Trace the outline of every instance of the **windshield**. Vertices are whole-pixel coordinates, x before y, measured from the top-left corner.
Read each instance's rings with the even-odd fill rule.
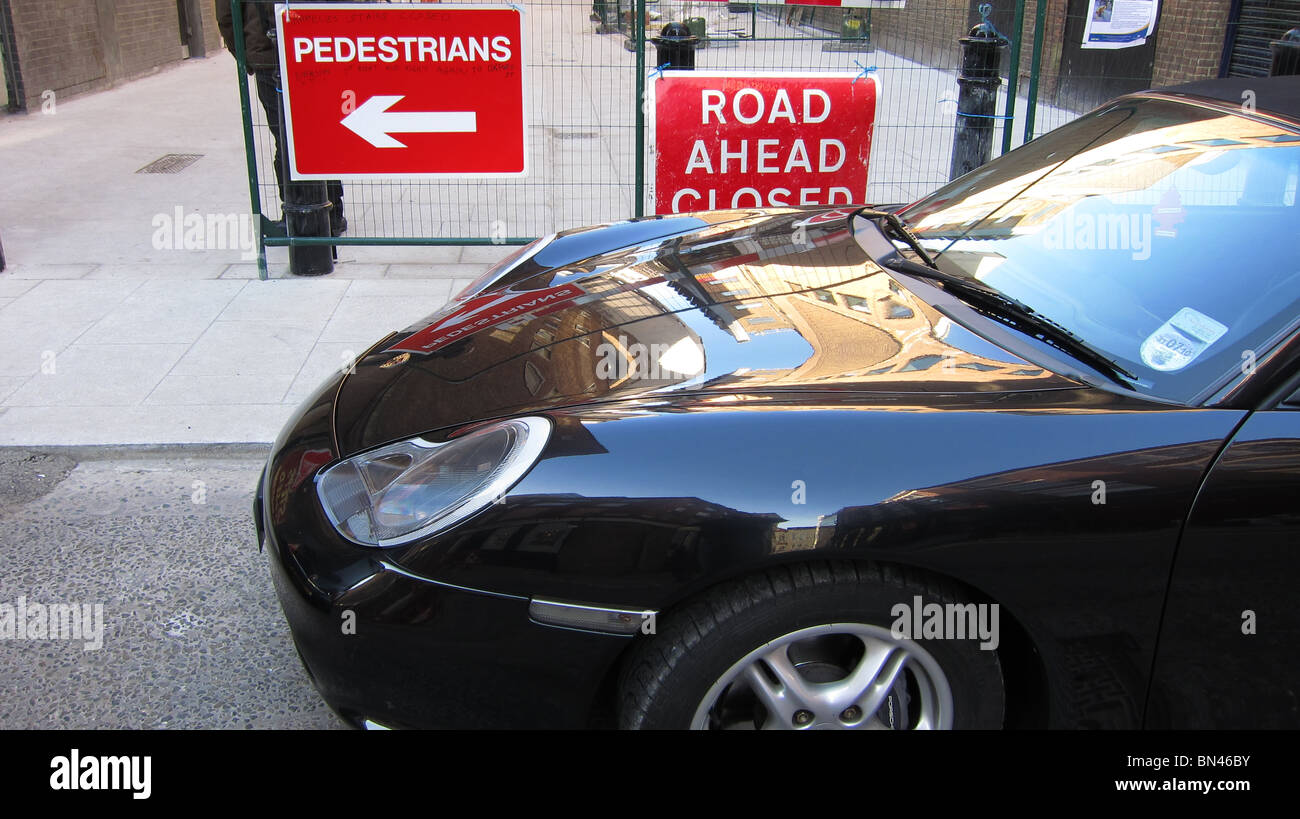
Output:
[[[899,213],[944,272],[976,279],[1050,319],[1138,378],[1137,389],[1155,397],[1185,403],[1196,399],[1233,371],[1245,372],[1296,321],[1300,304],[1300,266],[1294,253],[1300,217],[1296,204],[1300,134],[1264,120],[1161,99],[1143,98],[1115,103],[1065,126],[964,177]]]

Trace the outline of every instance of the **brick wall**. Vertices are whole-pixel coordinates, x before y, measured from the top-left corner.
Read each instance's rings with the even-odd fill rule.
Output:
[[[1046,94],[1055,96],[1057,83],[1063,54],[1064,36],[1068,11],[1068,0],[1048,0],[1044,37],[1044,45],[1041,63],[1044,78],[1043,87]]]
[[[107,75],[105,53],[100,41],[97,0],[62,0],[56,3],[45,0],[12,0],[11,7],[19,67],[29,106],[39,108],[42,93],[47,90],[59,92],[80,90],[104,80]]]
[[[875,47],[932,67],[955,70],[960,64],[960,49],[957,42],[970,28],[970,0],[908,0],[905,9],[853,9],[851,13],[865,19],[869,16],[872,42]],[[763,13],[789,22],[811,26],[831,34],[839,34],[846,9],[839,7],[762,5]]]
[[[961,52],[958,40],[969,32],[971,25],[970,0],[910,0],[904,9],[873,9],[871,15],[871,34],[875,47],[928,66],[955,71],[961,64]]]
[[[1151,84],[1155,87],[1217,76],[1231,0],[1163,0],[1157,27],[1155,64]],[[971,0],[910,0],[904,10],[874,9],[871,13],[872,42],[878,48],[935,68],[956,70],[960,63],[960,50],[957,41],[978,18],[971,14]],[[1068,8],[1068,0],[1026,0],[1020,68],[1020,90],[1024,93],[1032,67],[1032,49],[1038,2],[1047,3],[1040,74],[1040,92],[1044,101],[1052,102],[1060,79]],[[995,4],[993,19],[1004,36],[1013,34],[1015,1]],[[819,27],[835,32],[844,11],[834,8],[811,11]]]
[[[183,59],[176,0],[10,0],[20,73],[29,110],[39,108],[44,90],[53,90],[58,97],[101,88],[144,74],[162,65]],[[214,54],[220,43],[210,0],[201,3],[204,41],[212,44],[208,52]]]
[[[215,3],[210,0],[200,0],[199,5],[202,17],[201,21],[204,45],[206,50],[206,56],[212,56],[224,48],[216,19]]]
[[[123,78],[138,75],[159,65],[183,58],[175,0],[115,0],[115,22],[120,52]]]
[[[1154,87],[1217,77],[1231,4],[1231,0],[1163,0],[1157,27],[1157,48],[1152,80]]]
[[[1217,77],[1232,0],[1163,0],[1157,27],[1157,51],[1152,82],[1157,86]],[[904,10],[875,9],[871,16],[873,40],[877,47],[930,66],[951,69],[960,65],[960,54],[956,41],[967,32],[972,22],[969,0],[910,0]],[[1047,3],[1042,62],[1044,79],[1051,85],[1061,63],[1067,8],[1067,0],[1040,0]],[[1026,0],[1022,41],[1021,78],[1027,81],[1032,64],[1032,47],[1038,0]],[[1003,34],[1010,36],[1013,30],[1012,15],[1015,3],[1009,2],[995,10],[994,18]]]
[[[1062,58],[1064,36],[1067,14],[1067,0],[1027,0],[1022,45],[1020,92],[1026,93],[1032,69],[1033,47],[1039,2],[1046,2],[1046,8],[1039,78],[1040,100],[1051,103],[1055,97]]]
[[[1150,86],[1155,87],[1217,77],[1226,30],[1231,0],[1162,0],[1156,32],[1156,51]],[[1061,76],[1068,5],[1066,0],[1042,0],[1047,6],[1040,86],[1040,101],[1057,104],[1056,96]],[[1022,83],[1026,81],[1031,67],[1032,42],[1037,0],[1027,0],[1024,42],[1021,67]]]

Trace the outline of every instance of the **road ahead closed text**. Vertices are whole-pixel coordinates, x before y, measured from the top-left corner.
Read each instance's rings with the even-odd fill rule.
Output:
[[[793,75],[753,75],[668,72],[655,82],[655,206],[658,213],[676,213],[721,208],[842,204],[865,201],[867,171],[877,92],[875,80],[847,74]]]

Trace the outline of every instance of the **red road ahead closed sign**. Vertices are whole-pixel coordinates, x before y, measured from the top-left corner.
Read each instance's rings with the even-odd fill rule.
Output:
[[[727,208],[864,203],[878,87],[876,79],[849,73],[788,74],[784,73],[747,74],[667,71],[654,82],[654,206],[660,214]]]
[[[505,6],[332,4],[276,7],[290,172],[294,179],[517,177],[527,173],[525,68],[521,9]]]

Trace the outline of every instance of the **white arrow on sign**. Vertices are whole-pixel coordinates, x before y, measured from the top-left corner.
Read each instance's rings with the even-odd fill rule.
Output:
[[[387,110],[403,99],[403,95],[379,95],[371,97],[341,120],[341,124],[377,148],[403,148],[408,147],[390,135],[394,133],[472,133],[477,131],[477,112],[391,112]]]

